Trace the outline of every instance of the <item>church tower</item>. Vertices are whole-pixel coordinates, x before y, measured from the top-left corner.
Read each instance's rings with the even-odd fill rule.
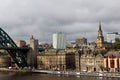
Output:
[[[101,26],[101,22],[99,22],[99,27],[97,39],[97,46],[98,48],[102,48],[104,43],[104,38],[102,32]]]

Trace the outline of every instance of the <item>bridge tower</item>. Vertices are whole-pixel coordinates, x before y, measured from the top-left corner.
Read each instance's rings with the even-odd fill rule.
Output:
[[[38,40],[36,39],[32,36],[30,39],[30,48],[31,48],[30,52],[31,56],[30,54],[30,61],[29,59],[30,63],[31,68],[34,68],[32,69],[37,68],[37,59],[38,47]]]

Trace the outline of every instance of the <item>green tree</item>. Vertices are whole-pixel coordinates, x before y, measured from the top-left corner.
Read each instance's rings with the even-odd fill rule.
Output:
[[[104,66],[100,65],[100,69],[103,71],[104,70]]]
[[[78,49],[82,48],[80,47],[82,46],[77,45],[73,48]]]
[[[120,39],[118,38],[116,38],[115,41],[116,42],[111,45],[111,49],[115,49],[116,50],[120,49]]]
[[[100,54],[104,55],[103,56],[109,51],[107,50],[103,50],[99,52],[101,53]]]

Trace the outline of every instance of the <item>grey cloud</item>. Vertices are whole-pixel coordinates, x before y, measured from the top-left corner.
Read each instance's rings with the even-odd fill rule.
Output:
[[[104,32],[104,35],[109,32],[113,32],[117,31],[119,32],[120,12],[120,1],[116,0],[117,1],[111,0],[4,0],[0,0],[0,25],[1,25],[3,29],[5,29],[8,34],[13,37],[14,40],[21,39],[29,39],[30,36],[33,35],[38,39],[41,41],[52,41],[52,34],[55,32],[63,32],[67,34],[67,40],[74,40],[79,37],[83,37],[81,36],[88,38],[88,40],[93,41],[95,41],[96,40],[99,23],[100,20],[102,23],[102,28]]]

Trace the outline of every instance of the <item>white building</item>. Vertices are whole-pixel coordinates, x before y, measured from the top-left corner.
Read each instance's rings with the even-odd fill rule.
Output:
[[[60,32],[61,33],[54,33],[53,36],[53,48],[56,49],[65,49],[66,47],[66,35],[65,34]]]
[[[110,43],[114,43],[115,42],[115,38],[120,38],[120,34],[117,33],[119,32],[114,32],[112,33],[107,33],[107,42]]]

